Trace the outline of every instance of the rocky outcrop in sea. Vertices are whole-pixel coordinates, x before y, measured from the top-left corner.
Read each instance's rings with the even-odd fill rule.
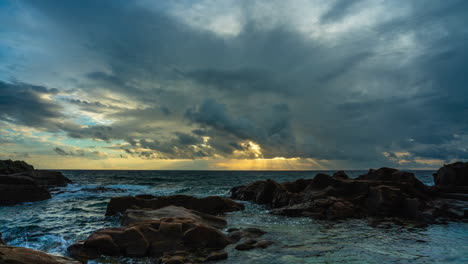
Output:
[[[246,250],[256,248],[265,248],[273,244],[269,241],[253,240],[266,233],[261,230],[252,228],[240,229],[231,229],[226,232],[222,232],[228,223],[221,214],[244,209],[243,205],[230,199],[217,196],[199,198],[183,195],[155,197],[150,195],[140,195],[136,197],[117,197],[110,200],[107,209],[107,215],[123,214],[121,218],[122,227],[109,228],[98,230],[92,234],[84,241],[79,241],[67,249],[70,255],[83,261],[97,258],[102,255],[113,256],[140,257],[152,257],[158,259],[160,264],[198,263],[226,259],[228,254],[222,250],[230,244],[241,242],[235,248],[239,250]]]
[[[0,205],[13,205],[25,202],[32,202],[50,199],[51,197],[50,193],[48,189],[54,187],[62,187],[72,182],[58,171],[37,170],[32,166],[23,161],[1,160],[0,163]]]
[[[456,163],[442,167],[435,175],[436,183],[435,187],[423,185],[412,173],[390,168],[371,169],[367,174],[362,175],[355,179],[351,179],[342,171],[330,175],[319,173],[312,179],[300,179],[293,182],[278,183],[272,180],[259,181],[246,185],[234,187],[231,191],[231,198],[241,200],[249,201],[270,206],[272,214],[291,216],[301,216],[332,220],[351,218],[372,218],[372,220],[394,218],[398,220],[414,221],[418,224],[444,223],[448,220],[466,220],[468,216],[468,211],[466,203],[459,204],[458,198],[466,197],[466,184],[468,163]],[[465,191],[465,193],[451,193],[451,191]]]

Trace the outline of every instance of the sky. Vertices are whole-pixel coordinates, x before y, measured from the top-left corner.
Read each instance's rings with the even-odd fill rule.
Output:
[[[431,169],[456,160],[468,160],[468,0],[329,0],[256,0],[199,0],[153,1],[149,0],[51,1],[0,0],[0,159],[24,160],[39,168],[68,169],[290,170],[365,169],[386,166],[401,168]]]

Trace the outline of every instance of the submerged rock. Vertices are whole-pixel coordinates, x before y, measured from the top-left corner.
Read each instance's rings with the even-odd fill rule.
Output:
[[[450,204],[444,203],[446,207],[439,205],[439,193],[417,179],[414,174],[390,168],[382,168],[375,170],[371,170],[366,174],[360,176],[356,179],[351,179],[342,171],[336,173],[332,176],[321,173],[317,174],[314,179],[308,180],[301,179],[295,182],[279,183],[272,180],[258,181],[245,186],[238,186],[231,189],[231,198],[250,201],[261,204],[265,204],[272,207],[271,213],[290,216],[307,216],[322,219],[327,219],[331,220],[349,218],[380,217],[394,217],[424,222],[434,222],[435,218],[441,216],[451,219],[459,219],[466,218],[460,210],[452,212]]]
[[[184,195],[162,196],[158,197],[150,195],[138,195],[134,197],[131,196],[115,197],[111,199],[107,207],[106,215],[111,216],[119,213],[123,213],[128,209],[142,209],[146,210],[157,209],[171,205],[178,206],[208,214],[220,214],[228,212],[243,210],[245,206],[230,199],[217,196],[212,196],[200,198]]]
[[[0,263],[11,264],[73,264],[81,264],[81,262],[65,257],[52,255],[47,253],[27,248],[7,246],[0,246]]]

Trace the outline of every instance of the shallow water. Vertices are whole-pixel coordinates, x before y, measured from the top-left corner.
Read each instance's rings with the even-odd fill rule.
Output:
[[[270,178],[280,182],[294,180],[300,178],[311,178],[318,172],[295,172],[291,171],[279,172],[199,171],[69,171],[61,171],[76,183],[53,192],[53,196],[50,200],[7,207],[0,207],[0,229],[7,244],[33,248],[53,253],[66,254],[66,248],[78,240],[84,239],[92,232],[103,227],[118,226],[118,220],[114,217],[104,217],[107,203],[111,197],[126,195],[147,194],[160,195],[187,194],[197,196],[219,195],[228,196],[230,187],[263,179]],[[276,245],[266,249],[239,252],[228,246],[229,259],[218,263],[286,263],[290,264],[309,263],[468,263],[468,223],[451,223],[447,225],[436,225],[421,229],[412,230],[400,227],[393,227],[389,229],[380,229],[369,227],[366,220],[350,220],[335,222],[317,220],[305,218],[292,218],[270,215],[265,207],[245,202],[246,210],[228,214],[229,227],[260,227],[269,233],[263,238],[277,241]],[[90,263],[154,263],[149,259],[105,258]],[[414,171],[417,177],[427,184],[432,184],[432,171]],[[83,190],[100,186],[124,190],[99,193],[94,193]],[[361,175],[365,171],[346,171],[351,176]]]

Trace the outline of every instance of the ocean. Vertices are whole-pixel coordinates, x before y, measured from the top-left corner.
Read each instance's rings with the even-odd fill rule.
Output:
[[[104,217],[107,203],[111,197],[142,194],[162,195],[185,194],[201,197],[212,195],[228,196],[231,187],[269,178],[279,182],[295,180],[301,178],[312,178],[318,172],[333,173],[329,171],[160,171],[121,171],[85,170],[65,170],[61,172],[75,183],[68,186],[54,190],[50,200],[7,207],[0,207],[0,229],[6,242],[11,245],[37,249],[52,253],[65,255],[67,247],[76,241],[85,239],[88,235],[100,228],[119,226],[119,220],[115,217]],[[266,249],[257,249],[249,251],[235,251],[231,245],[226,250],[229,255],[228,259],[217,263],[291,264],[310,263],[468,263],[468,223],[450,223],[446,225],[433,225],[426,228],[410,229],[396,226],[388,229],[371,228],[365,220],[354,219],[339,221],[329,221],[269,215],[266,207],[246,202],[246,210],[227,214],[228,227],[258,227],[268,232],[263,238],[276,241],[276,244]],[[155,263],[150,259],[134,259],[105,257],[88,263]],[[432,171],[411,171],[426,184],[432,185]],[[98,194],[89,190],[100,186],[113,189]],[[366,171],[346,171],[353,178]]]

